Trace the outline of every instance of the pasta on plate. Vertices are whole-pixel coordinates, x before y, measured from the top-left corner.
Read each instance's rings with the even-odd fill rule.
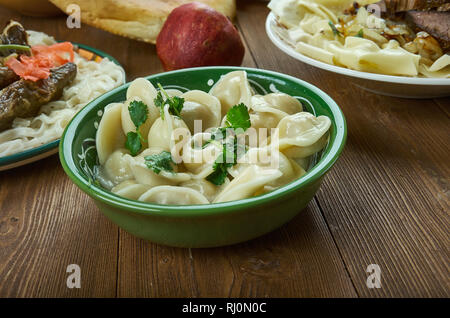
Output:
[[[60,138],[66,126],[75,114],[80,110],[89,102],[103,94],[121,85],[125,82],[125,74],[122,68],[106,58],[104,58],[99,62],[86,60],[76,53],[74,62],[77,66],[78,71],[73,83],[65,88],[62,96],[59,100],[53,101],[41,107],[39,114],[35,117],[29,118],[15,118],[12,127],[0,133],[0,157],[11,155],[17,153],[43,145]],[[56,43],[55,39],[41,32],[27,31],[30,45],[51,45]]]
[[[431,36],[425,32],[414,33],[405,23],[399,23],[380,18],[378,14],[368,12],[363,6],[375,4],[379,0],[358,0],[358,10],[352,8],[352,1],[324,0],[272,0],[268,6],[277,18],[278,25],[274,27],[277,34],[287,43],[300,53],[307,56],[326,63],[360,71],[391,75],[417,77],[450,78],[450,55],[444,54],[438,42]]]
[[[127,93],[127,100],[121,103],[113,103],[106,106],[99,124],[96,136],[96,145],[99,161],[97,168],[96,181],[102,186],[120,196],[130,199],[159,204],[184,205],[216,203],[244,199],[269,192],[300,178],[306,173],[311,156],[323,149],[327,145],[331,121],[326,115],[317,117],[303,110],[302,104],[295,98],[283,93],[256,94],[250,85],[245,71],[234,71],[225,75],[207,92],[192,90],[183,93],[163,88],[158,82],[158,89],[147,80],[140,78],[131,83]]]

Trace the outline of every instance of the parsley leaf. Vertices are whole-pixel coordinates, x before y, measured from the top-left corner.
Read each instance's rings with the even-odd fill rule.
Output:
[[[222,165],[217,166],[213,172],[205,178],[208,180],[208,181],[216,185],[222,185],[225,181],[226,177],[228,173],[227,171],[228,167],[224,165],[220,164]]]
[[[240,128],[244,130],[245,132],[251,125],[250,118],[247,106],[245,104],[241,103],[240,104],[233,106],[227,113],[227,118],[226,122],[227,126],[234,129],[238,129]]]
[[[245,104],[241,103],[234,106],[227,112],[226,127],[217,127],[212,133],[211,140],[222,140],[223,153],[215,160],[212,173],[206,177],[207,180],[216,185],[220,185],[224,183],[227,175],[228,175],[228,169],[237,163],[238,150],[242,148],[243,145],[239,145],[235,130],[240,129],[246,131],[251,125],[248,109]],[[246,150],[245,145],[243,150]],[[207,145],[208,142],[204,144]]]
[[[128,109],[131,119],[136,128],[135,132],[127,132],[125,147],[130,151],[131,156],[136,156],[139,152],[142,147],[141,139],[143,142],[144,140],[139,131],[140,126],[144,124],[148,117],[148,106],[144,103],[140,101],[132,101],[129,106]]]
[[[130,152],[130,153],[132,156],[136,156],[138,154],[142,147],[139,134],[136,132],[128,132],[127,135],[125,146]]]
[[[335,36],[342,36],[341,32],[338,30],[337,29],[335,25],[334,25],[332,21],[329,21],[328,23],[332,31]]]
[[[184,98],[183,98],[176,96],[170,97],[164,89],[160,83],[158,83],[159,91],[157,94],[156,98],[154,100],[155,106],[159,108],[160,110],[161,118],[164,119],[164,109],[165,105],[169,105],[169,113],[176,116],[181,117],[181,112],[184,105]]]
[[[360,29],[356,35],[356,37],[358,37],[363,38],[364,36],[364,34],[363,29]]]
[[[238,140],[236,136],[234,136],[222,144],[223,148],[223,151],[215,161],[213,167],[213,172],[205,178],[207,180],[216,185],[222,185],[225,181],[225,179],[228,174],[228,169],[237,163],[238,155],[238,149],[241,148],[242,150],[242,145],[238,145]]]
[[[132,101],[129,106],[128,108],[130,115],[130,117],[134,124],[137,130],[143,124],[144,124],[148,117],[148,106],[144,103],[141,101]]]
[[[167,151],[164,151],[159,154],[150,155],[145,157],[145,162],[148,168],[153,170],[156,174],[159,174],[162,170],[166,171],[173,172],[173,164],[176,164],[175,163],[172,158],[171,153]]]

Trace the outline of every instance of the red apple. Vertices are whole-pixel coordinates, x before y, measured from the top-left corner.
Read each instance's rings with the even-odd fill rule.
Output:
[[[236,66],[241,65],[245,53],[245,49],[239,34],[237,30],[228,18],[207,5],[197,2],[193,2],[176,7],[170,14],[157,38],[156,47],[158,55],[166,71],[184,68],[203,66],[223,65]]]

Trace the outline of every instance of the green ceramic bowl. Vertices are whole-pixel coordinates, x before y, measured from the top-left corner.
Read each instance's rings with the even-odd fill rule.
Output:
[[[253,89],[258,93],[283,92],[296,97],[302,102],[306,110],[316,115],[326,115],[331,119],[332,124],[329,143],[325,149],[317,155],[307,174],[287,185],[267,194],[242,200],[205,205],[175,206],[146,203],[120,197],[98,186],[94,179],[95,166],[99,163],[95,147],[95,135],[104,107],[110,103],[125,100],[127,84],[105,94],[89,104],[72,119],[62,137],[60,145],[60,159],[66,173],[78,187],[92,197],[102,213],[119,226],[135,236],[166,245],[182,247],[210,247],[228,245],[252,239],[272,231],[287,222],[306,207],[317,191],[324,176],[336,161],[343,150],[346,138],[346,124],[342,111],[330,97],[314,86],[296,78],[278,73],[259,69],[230,67],[205,67],[180,70],[158,74],[147,77],[154,85],[159,82],[166,88],[176,88],[180,90],[197,89],[208,91],[211,87],[222,75],[235,70],[245,70]]]

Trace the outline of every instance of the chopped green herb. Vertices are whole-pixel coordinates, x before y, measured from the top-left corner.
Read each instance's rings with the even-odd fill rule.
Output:
[[[173,166],[175,163],[172,158],[171,153],[167,151],[164,151],[159,154],[150,155],[145,157],[145,162],[148,168],[153,170],[156,174],[159,174],[162,170],[166,171],[173,172]]]
[[[328,23],[332,31],[335,36],[342,36],[341,32],[338,30],[337,29],[333,22],[331,21],[328,22]]]
[[[175,116],[181,117],[181,112],[184,105],[184,98],[183,98],[176,96],[170,97],[164,89],[160,83],[158,83],[158,86],[160,90],[157,94],[156,98],[154,100],[155,106],[159,108],[160,110],[161,118],[164,119],[164,107],[165,105],[169,105],[169,113]]]
[[[139,131],[140,126],[144,124],[148,117],[148,106],[144,103],[140,101],[132,101],[128,108],[130,117],[136,128],[136,132],[127,132],[125,147],[130,151],[131,156],[136,156],[142,148],[142,144],[141,141],[145,141],[141,135]]]
[[[363,29],[360,29],[356,35],[356,37],[358,37],[363,38],[364,36],[364,34]]]
[[[138,154],[142,147],[140,136],[137,132],[128,132],[127,135],[125,146],[130,152],[130,153],[132,156],[136,156]]]
[[[134,124],[137,130],[142,124],[144,124],[148,117],[148,106],[144,103],[141,101],[132,101],[129,106],[128,108],[130,115],[130,117]]]
[[[211,140],[221,140],[222,142],[223,152],[216,160],[213,166],[213,171],[206,179],[216,185],[220,185],[223,184],[228,173],[228,169],[237,163],[238,148],[243,145],[239,145],[235,130],[241,129],[245,132],[251,125],[250,118],[247,106],[242,103],[234,106],[227,112],[226,127],[217,127],[212,133]],[[204,147],[209,143],[207,141],[204,145]],[[229,132],[230,129],[234,134]]]
[[[23,51],[27,52],[31,52],[31,48],[30,47],[25,45],[11,44],[0,44],[0,51],[11,50]]]
[[[245,132],[251,125],[250,118],[247,106],[245,104],[241,103],[240,104],[233,106],[227,113],[227,118],[226,122],[227,126],[234,129],[238,129],[240,128],[244,130]]]

